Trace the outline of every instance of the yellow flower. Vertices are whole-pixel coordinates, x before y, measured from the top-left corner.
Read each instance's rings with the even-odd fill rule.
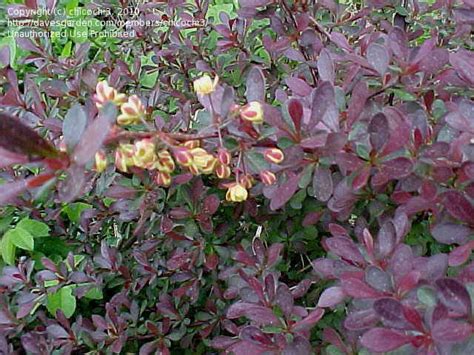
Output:
[[[120,105],[126,102],[126,95],[120,93],[114,88],[109,86],[108,81],[100,81],[96,86],[96,93],[94,97],[96,104],[97,108],[102,108],[106,102],[112,102],[117,105]]]
[[[248,198],[248,194],[247,189],[240,184],[239,183],[235,183],[230,187],[229,188],[226,194],[226,200],[229,201],[236,202],[240,202],[244,201]]]
[[[170,173],[174,171],[175,169],[175,164],[168,150],[164,149],[160,151],[159,151],[157,155],[158,157],[157,161],[155,162],[154,167],[161,172]]]
[[[262,106],[259,102],[255,101],[252,101],[243,107],[240,112],[241,118],[245,120],[256,124],[260,124],[264,122],[263,110]]]
[[[154,163],[155,163],[157,158],[155,150],[156,149],[155,145],[152,140],[148,139],[143,139],[136,142],[134,147],[135,151],[133,157],[133,162],[135,166],[143,168],[152,168]]]
[[[215,169],[215,173],[219,179],[226,179],[230,177],[231,173],[231,170],[229,166],[218,162]]]
[[[107,158],[105,152],[101,150],[102,151],[98,151],[95,155],[95,170],[99,173],[103,172],[106,169],[107,165]]]
[[[171,182],[171,176],[169,173],[158,171],[155,177],[155,181],[159,187],[160,186],[166,187],[170,186]]]
[[[128,171],[128,167],[133,165],[134,146],[131,144],[121,144],[117,149],[115,153],[115,165],[118,170],[123,172],[127,172]]]
[[[214,156],[210,154],[205,150],[201,148],[195,148],[189,151],[191,152],[193,159],[193,165],[195,165],[199,171],[205,174],[210,174],[213,172],[217,162],[217,160]]]
[[[120,125],[124,125],[137,124],[141,122],[141,120],[145,114],[145,108],[139,97],[133,94],[128,100],[128,101],[121,106],[121,114],[117,118],[117,123]]]
[[[218,82],[218,76],[216,76],[213,82],[209,75],[205,74],[200,78],[195,80],[193,84],[194,86],[194,91],[198,94],[203,95],[207,95],[211,93],[215,90],[216,87]]]

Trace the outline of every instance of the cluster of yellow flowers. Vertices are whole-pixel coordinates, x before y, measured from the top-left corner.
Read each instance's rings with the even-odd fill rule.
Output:
[[[102,108],[106,102],[112,102],[120,107],[121,113],[117,118],[117,123],[120,125],[124,125],[137,124],[141,122],[145,115],[145,108],[139,97],[137,95],[133,95],[127,98],[125,94],[120,93],[114,88],[110,86],[107,81],[102,81],[97,84],[94,99],[98,108]]]
[[[172,179],[171,175],[176,168],[176,164],[188,170],[194,175],[214,173],[219,179],[228,179],[231,175],[231,153],[226,149],[220,146],[216,156],[210,153],[200,146],[200,140],[189,140],[178,146],[170,146],[166,143],[165,148],[158,147],[156,139],[146,138],[130,143],[121,143],[115,151],[115,166],[118,171],[128,172],[131,167],[135,167],[153,171],[155,182],[160,186],[170,186]],[[98,108],[102,108],[106,102],[112,102],[120,107],[121,113],[117,118],[117,124],[122,125],[139,124],[145,117],[145,108],[138,96],[134,95],[129,97],[119,92],[105,81],[101,81],[97,85],[94,99]],[[254,178],[248,174],[239,175],[237,172],[237,178],[235,182],[224,184],[228,189],[226,196],[227,201],[240,202],[245,201],[248,197],[248,191],[254,184]],[[263,108],[259,102],[253,101],[238,109],[240,116],[243,120],[258,124],[263,123]],[[215,90],[218,82],[218,76],[213,81],[207,74],[194,82],[194,89],[198,95],[209,95]],[[283,152],[276,148],[266,148],[263,153],[264,158],[271,163],[278,164],[284,160]],[[107,157],[104,151],[98,151],[95,156],[95,168],[97,172],[103,172],[107,166]],[[272,185],[277,181],[274,173],[268,170],[264,170],[259,173],[259,177],[263,184]]]
[[[262,124],[264,120],[263,108],[261,104],[257,101],[253,101],[248,103],[244,106],[239,108],[240,116],[243,120],[251,122],[255,124]],[[195,92],[199,95],[208,95],[215,91],[218,83],[218,79],[217,75],[213,81],[208,74],[206,74],[199,78],[194,81],[194,88]]]

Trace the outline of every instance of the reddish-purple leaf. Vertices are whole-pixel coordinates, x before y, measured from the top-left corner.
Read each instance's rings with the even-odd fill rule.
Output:
[[[310,86],[303,80],[299,78],[292,76],[293,77],[288,77],[285,81],[288,87],[292,90],[294,94],[301,96],[307,96],[311,94],[312,90],[311,86]]]
[[[323,48],[320,53],[319,58],[317,62],[317,67],[320,78],[323,81],[327,81],[333,84],[335,79],[334,66],[334,64],[329,51],[325,48]]]
[[[345,297],[345,294],[342,288],[338,286],[334,286],[326,289],[323,291],[319,299],[317,306],[322,308],[327,307],[333,307],[337,305],[343,301]]]
[[[272,210],[276,210],[284,206],[291,198],[295,194],[298,189],[298,184],[300,177],[299,175],[294,175],[289,177],[287,181],[280,186],[278,188],[271,198],[270,207]]]
[[[397,328],[403,328],[407,323],[405,318],[403,314],[403,308],[402,304],[398,301],[392,298],[384,298],[374,301],[373,307],[378,316],[381,317],[385,325]]]
[[[367,49],[367,59],[371,66],[378,72],[380,76],[383,76],[387,70],[390,60],[390,56],[388,50],[383,46],[379,44],[375,43],[371,43]]]
[[[431,232],[434,238],[439,242],[445,244],[457,244],[461,245],[466,243],[469,239],[470,235],[474,234],[473,230],[467,226],[459,224],[449,223],[441,223],[436,225],[432,228]]]
[[[413,162],[408,158],[403,157],[399,157],[385,162],[382,165],[382,171],[388,178],[393,179],[400,179],[407,176],[412,172],[413,166]]]
[[[297,322],[293,325],[293,329],[297,331],[305,330],[309,330],[310,329],[321,319],[324,314],[324,310],[321,308],[317,308],[311,312],[308,316],[301,320]]]
[[[345,293],[350,296],[356,298],[368,298],[368,299],[380,297],[382,294],[376,290],[370,287],[364,282],[358,279],[354,278],[343,278],[342,281],[342,287]]]
[[[265,78],[261,69],[256,66],[252,68],[247,76],[246,85],[246,90],[245,94],[248,102],[254,101],[258,101],[263,103],[265,100]]]
[[[0,113],[0,147],[11,152],[19,154],[49,158],[58,156],[58,151],[48,142],[32,129],[18,119],[3,113]]]
[[[361,339],[361,344],[365,347],[372,351],[377,352],[385,352],[392,351],[410,342],[411,341],[411,337],[397,331],[383,328],[373,328],[364,334]]]
[[[285,246],[281,243],[274,243],[268,248],[267,253],[267,266],[270,267],[274,266],[280,257],[282,251],[284,247]]]
[[[463,49],[459,49],[458,51],[449,54],[449,61],[456,71],[459,76],[468,82],[474,85],[474,59],[471,52],[467,50]]]
[[[443,204],[449,213],[454,217],[462,221],[467,223],[474,224],[474,207],[471,203],[461,192],[457,191],[447,191],[440,195],[441,200]]]
[[[438,295],[441,302],[448,308],[458,313],[465,315],[471,315],[471,299],[469,293],[463,284],[456,280],[451,278],[444,278],[436,280],[435,284],[439,292]]]
[[[471,255],[474,248],[474,241],[472,241],[462,246],[460,246],[454,249],[450,252],[448,262],[450,267],[451,266],[457,266],[461,265],[467,261]]]
[[[344,327],[350,330],[354,330],[356,331],[364,329],[371,328],[379,321],[379,317],[378,317],[373,309],[369,308],[364,310],[358,311],[354,311],[349,314],[344,321]]]
[[[441,343],[461,343],[473,334],[473,328],[470,324],[463,322],[457,321],[450,319],[442,319],[435,323],[432,329],[431,334],[434,340]]]
[[[370,141],[373,149],[377,152],[381,152],[389,140],[390,136],[390,129],[388,121],[386,116],[382,113],[378,113],[374,115],[368,127],[368,132],[370,135]]]
[[[333,192],[333,182],[331,173],[330,169],[322,166],[317,166],[314,173],[313,178],[313,189],[314,195],[318,200],[323,201],[328,201],[331,196]]]
[[[333,237],[326,239],[325,243],[330,251],[336,255],[344,259],[360,265],[365,265],[365,260],[356,245],[353,241],[346,237]]]
[[[114,104],[108,103],[102,110],[98,118],[89,125],[83,134],[73,153],[73,160],[77,165],[82,166],[86,165],[94,156],[97,151],[101,148],[109,132],[109,130],[116,117],[117,110]]]
[[[242,317],[246,317],[255,322],[259,324],[266,325],[279,325],[279,320],[274,314],[272,310],[266,307],[250,303],[244,302],[237,302],[230,306],[227,312],[227,318],[234,319]]]
[[[290,99],[288,103],[288,112],[294,124],[297,133],[301,130],[301,123],[303,116],[303,107],[300,101],[296,99]]]

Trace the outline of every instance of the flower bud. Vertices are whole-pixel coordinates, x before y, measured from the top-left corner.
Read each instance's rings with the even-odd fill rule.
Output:
[[[194,165],[197,167],[199,171],[205,174],[209,174],[213,172],[217,162],[217,159],[202,148],[195,148],[190,151],[191,155],[192,153],[193,161]]]
[[[177,163],[182,166],[189,167],[193,162],[193,156],[188,148],[184,148],[179,147],[181,148],[175,148],[173,151],[174,156]]]
[[[161,172],[172,173],[175,169],[175,164],[168,150],[164,149],[160,151],[159,151],[157,155],[158,158],[154,165],[154,169],[155,168]]]
[[[238,183],[234,183],[228,190],[226,194],[226,200],[229,201],[236,202],[240,202],[245,201],[248,197],[248,193],[247,189],[240,184]]]
[[[200,147],[200,141],[198,140],[190,140],[183,143],[183,146],[189,149],[192,149]]]
[[[199,175],[200,173],[200,171],[198,167],[193,163],[192,164],[188,166],[189,171],[194,175]]]
[[[247,189],[253,188],[252,187],[254,183],[254,180],[252,176],[248,174],[246,174],[239,177],[239,183]]]
[[[168,187],[171,183],[171,176],[169,173],[158,171],[156,175],[155,176],[155,181],[158,186]]]
[[[260,172],[260,178],[264,185],[273,185],[276,181],[276,177],[274,173],[270,171],[266,170],[264,170]]]
[[[221,164],[225,165],[229,165],[231,161],[231,155],[227,149],[221,147],[218,151],[218,159]]]
[[[277,164],[281,163],[284,159],[284,155],[282,151],[280,149],[276,148],[269,148],[264,151],[264,158],[268,161]]]
[[[227,165],[221,164],[223,163],[218,162],[215,169],[215,173],[217,177],[221,179],[225,179],[229,178],[231,174],[231,170],[229,166]]]
[[[157,158],[155,151],[156,147],[154,143],[151,139],[142,139],[142,140],[135,142],[135,151],[133,157],[133,162],[135,166],[142,168],[152,168]]]
[[[203,95],[207,95],[213,92],[215,89],[217,85],[218,81],[218,77],[216,76],[213,82],[209,75],[205,74],[200,78],[195,80],[193,84],[194,86],[194,91],[198,94]]]
[[[145,108],[139,97],[133,94],[128,100],[128,101],[121,106],[121,114],[117,118],[117,123],[120,125],[125,125],[136,124],[140,123],[142,118],[145,114]]]
[[[115,165],[118,170],[123,172],[127,172],[129,166],[133,165],[134,146],[131,144],[122,144],[116,149],[115,156]]]
[[[263,123],[263,110],[262,106],[259,102],[255,101],[253,101],[241,108],[240,115],[242,119],[256,124],[260,124]]]
[[[108,81],[100,81],[96,86],[96,93],[94,96],[94,100],[96,103],[97,108],[102,108],[106,102],[112,102],[117,105],[120,105],[126,102],[126,95],[118,93],[118,91],[114,88],[109,86]]]
[[[106,169],[107,165],[107,159],[106,155],[104,151],[100,150],[95,155],[95,170],[99,173],[103,172]]]

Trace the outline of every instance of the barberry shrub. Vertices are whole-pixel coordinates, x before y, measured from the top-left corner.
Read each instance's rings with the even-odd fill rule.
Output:
[[[86,26],[65,29],[63,36],[26,36],[30,22],[22,22],[23,28],[12,27],[0,41],[0,267],[0,352],[37,354],[82,353],[199,354],[219,352],[237,354],[474,354],[473,319],[474,275],[474,61],[473,46],[474,4],[473,0],[397,1],[204,0],[155,2],[70,0],[64,1],[8,0],[0,19],[38,20],[35,9],[48,9],[42,20],[85,20]],[[166,21],[162,26],[142,26],[138,20],[129,24],[133,37],[97,36],[101,20],[124,18]]]

